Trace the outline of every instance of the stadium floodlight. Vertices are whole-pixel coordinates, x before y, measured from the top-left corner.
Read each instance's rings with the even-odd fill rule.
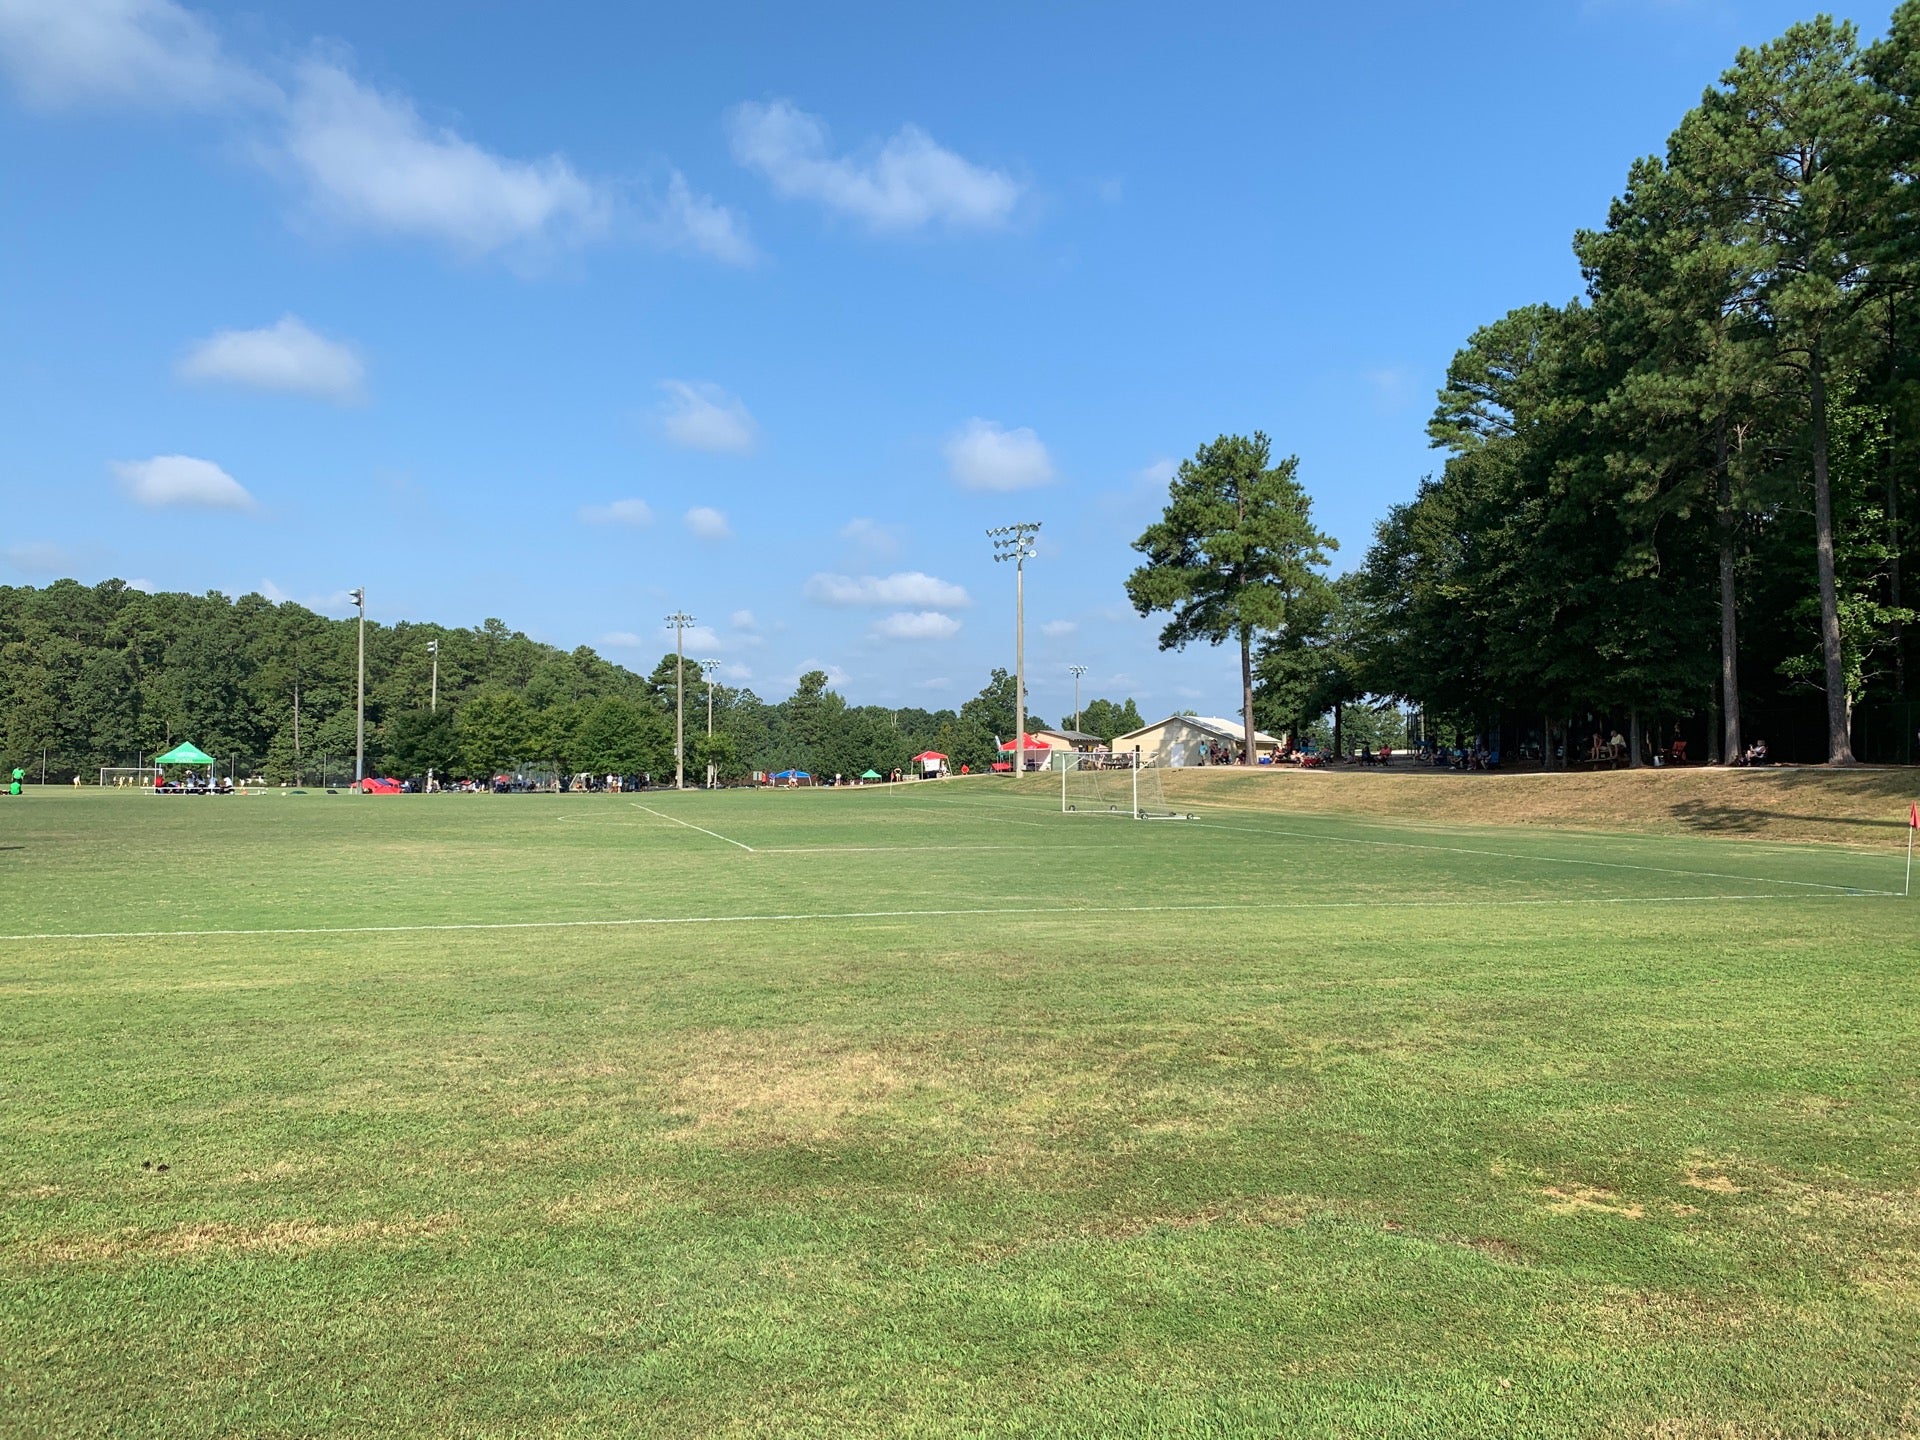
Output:
[[[1080,681],[1089,668],[1082,664],[1074,664],[1067,667],[1074,678],[1074,728],[1076,735],[1080,732],[1081,724]]]
[[[430,694],[430,711],[437,714],[437,680],[439,643],[437,639],[428,640],[427,649],[431,660],[432,674]]]
[[[712,744],[714,725],[714,690],[712,676],[722,663],[717,659],[709,658],[698,662],[706,681],[707,699],[707,724],[708,758],[706,772],[706,788],[716,788],[716,769],[712,756]]]
[[[1024,560],[1037,554],[1033,543],[1042,522],[1022,522],[1009,526],[990,528],[986,532],[993,541],[996,562],[1012,560],[1016,567],[1016,677],[1013,775],[1023,774],[1026,758],[1024,668]]]
[[[358,636],[356,750],[354,780],[354,787],[358,789],[364,777],[365,625],[365,587],[359,587],[349,592],[349,596],[359,610]]]
[[[675,744],[676,790],[684,790],[684,629],[696,623],[694,617],[681,611],[677,611],[665,618],[664,623],[673,627],[676,635],[676,739]]]

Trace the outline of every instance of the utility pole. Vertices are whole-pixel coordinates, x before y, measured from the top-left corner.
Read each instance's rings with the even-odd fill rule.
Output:
[[[712,742],[714,730],[714,693],[712,676],[721,663],[718,659],[702,659],[699,663],[706,680],[707,698],[707,718],[708,760],[706,770],[706,788],[716,788],[716,768],[712,756]]]
[[[1088,667],[1081,664],[1075,664],[1068,667],[1074,678],[1074,694],[1075,698],[1074,715],[1074,730],[1079,733],[1081,726],[1080,681],[1087,671]]]
[[[293,743],[295,754],[295,773],[294,782],[296,786],[303,784],[303,772],[301,760],[300,715],[300,696],[299,681],[296,677],[293,693]]]
[[[432,676],[430,696],[430,711],[437,714],[437,681],[438,659],[438,642],[436,638],[428,642],[428,649],[432,665]]]
[[[993,539],[996,562],[1011,560],[1016,564],[1016,641],[1015,756],[1013,773],[1016,777],[1024,773],[1026,754],[1025,731],[1024,650],[1024,560],[1035,556],[1034,539],[1041,527],[1040,522],[1024,522],[991,529],[986,532]]]
[[[674,627],[676,635],[676,740],[675,744],[676,790],[684,790],[684,629],[696,623],[694,617],[678,610],[667,617],[665,623]]]
[[[364,647],[365,601],[364,587],[359,587],[348,593],[359,610],[358,629],[356,749],[354,780],[354,787],[358,789],[364,777]]]

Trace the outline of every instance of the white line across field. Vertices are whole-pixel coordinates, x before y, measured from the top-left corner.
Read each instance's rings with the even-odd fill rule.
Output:
[[[467,932],[490,932],[718,925],[777,924],[842,921],[1018,916],[1064,918],[1090,915],[1285,912],[1381,909],[1418,910],[1632,906],[1899,898],[1899,892],[1858,891],[1839,894],[1752,894],[1539,898],[1516,900],[1366,900],[1307,902],[1243,902],[1102,906],[1036,906],[765,913],[561,920],[78,932],[43,932],[0,935],[0,943],[63,941],[279,937]]]
[[[638,802],[630,802],[634,807],[654,816],[702,833],[753,854],[755,848],[730,838],[708,829],[660,812]]]

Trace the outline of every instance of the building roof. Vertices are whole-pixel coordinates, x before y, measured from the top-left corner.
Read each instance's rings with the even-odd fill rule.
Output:
[[[1086,732],[1057,727],[1037,727],[1029,731],[1030,734],[1041,734],[1055,736],[1065,739],[1075,744],[1086,744],[1103,745],[1107,743],[1104,737]]]
[[[1244,727],[1242,721],[1193,715],[1173,715],[1142,728],[1114,738],[1112,744],[1115,749],[1123,748],[1123,742],[1170,723],[1183,723],[1208,733],[1219,739],[1244,743]],[[1277,747],[1281,742],[1274,736],[1256,729],[1256,744],[1269,744]]]

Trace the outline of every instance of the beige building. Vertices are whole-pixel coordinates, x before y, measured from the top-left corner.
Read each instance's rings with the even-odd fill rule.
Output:
[[[1034,728],[1027,733],[1033,738],[1039,740],[1054,750],[1073,750],[1085,752],[1105,748],[1106,742],[1099,736],[1071,730],[1052,728]]]
[[[1241,722],[1218,717],[1176,715],[1129,733],[1115,737],[1110,747],[1117,755],[1139,749],[1143,762],[1167,766],[1197,766],[1205,763],[1208,745],[1236,759],[1244,745],[1244,729]],[[1277,752],[1282,742],[1267,733],[1256,731],[1255,742],[1258,755]]]

